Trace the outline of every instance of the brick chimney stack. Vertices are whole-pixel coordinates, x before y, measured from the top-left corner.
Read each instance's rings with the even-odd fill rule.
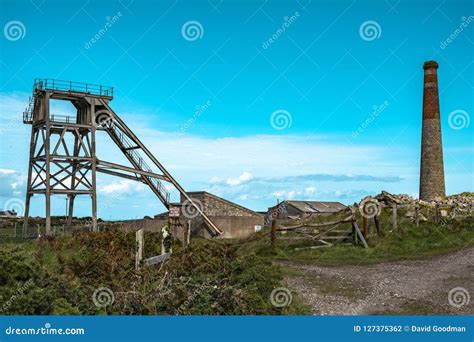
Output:
[[[440,116],[438,92],[438,82],[437,75],[438,63],[434,61],[428,61],[423,64],[424,74],[423,111],[422,128],[421,164],[420,175],[420,191],[419,195],[420,199],[427,201],[432,200],[437,197],[445,197],[445,187],[443,157]]]

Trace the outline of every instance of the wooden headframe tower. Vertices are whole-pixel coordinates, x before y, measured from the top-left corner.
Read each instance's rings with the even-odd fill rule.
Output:
[[[74,201],[77,195],[88,195],[91,199],[92,230],[97,231],[97,198],[96,173],[100,172],[141,182],[147,185],[168,210],[170,206],[170,195],[163,183],[170,183],[203,218],[212,236],[219,235],[223,232],[210,220],[200,207],[191,199],[180,185],[111,108],[108,103],[113,99],[113,88],[97,85],[48,79],[36,79],[33,88],[33,94],[23,117],[24,123],[32,125],[29,159],[28,176],[24,218],[24,229],[28,228],[28,222],[31,197],[36,194],[45,194],[46,233],[52,235],[51,222],[51,196],[56,194],[67,195],[69,199],[67,223],[71,226],[74,209]],[[96,131],[106,131],[111,139],[128,160],[131,166],[126,166],[108,162],[96,156]],[[50,112],[50,100],[69,101],[75,107],[76,115],[71,116],[57,115]],[[153,163],[153,169],[146,163],[145,157]]]

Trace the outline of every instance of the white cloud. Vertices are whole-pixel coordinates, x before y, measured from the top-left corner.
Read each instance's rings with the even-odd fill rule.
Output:
[[[21,173],[15,170],[7,169],[0,169],[0,197],[8,198],[13,196],[17,196],[21,194],[20,190],[24,190],[22,188],[24,184],[24,178]]]
[[[272,193],[272,197],[273,196],[277,198],[285,197],[286,192],[284,191],[275,191]]]
[[[239,199],[242,200],[247,200],[249,196],[247,195],[249,194],[243,194],[239,196]]]
[[[140,191],[144,189],[143,185],[135,181],[123,179],[116,182],[110,183],[106,185],[99,186],[98,191],[102,192],[102,193],[111,195],[124,194],[131,194]]]
[[[239,185],[243,183],[247,182],[253,178],[252,174],[248,172],[243,172],[241,175],[235,178],[231,178],[227,179],[226,184],[233,186]]]

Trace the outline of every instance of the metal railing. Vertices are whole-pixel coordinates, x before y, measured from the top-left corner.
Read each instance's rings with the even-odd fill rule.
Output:
[[[34,84],[34,92],[37,92],[39,90],[55,90],[69,92],[77,92],[113,98],[113,87],[85,83],[51,79],[35,79]]]
[[[50,120],[51,122],[70,123],[77,123],[77,119],[76,116],[69,116],[65,115],[51,114],[50,116]]]
[[[23,121],[25,124],[29,124],[32,123],[33,119],[33,115],[35,98],[34,96],[30,96],[29,98],[29,102],[28,106],[23,113]]]

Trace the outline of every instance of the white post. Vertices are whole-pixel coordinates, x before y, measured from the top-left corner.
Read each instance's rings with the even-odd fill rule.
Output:
[[[391,229],[396,230],[397,228],[397,204],[393,204],[392,207],[392,224],[393,228]]]
[[[161,232],[162,237],[161,244],[161,254],[171,253],[172,251],[172,247],[171,245],[168,249],[166,245],[165,244],[165,240],[167,243],[171,239],[171,235],[169,231],[169,225],[165,225],[167,226],[162,227]]]

